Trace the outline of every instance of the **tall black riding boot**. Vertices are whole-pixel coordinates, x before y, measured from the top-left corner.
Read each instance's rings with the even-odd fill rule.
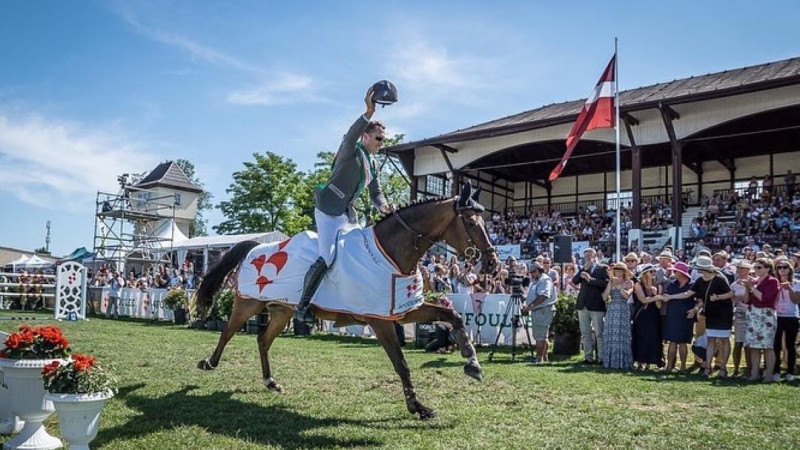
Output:
[[[325,274],[328,268],[327,264],[323,258],[319,257],[310,267],[304,278],[304,282],[303,291],[295,313],[295,319],[301,322],[310,324],[314,323],[315,318],[310,308],[310,303],[313,296]]]

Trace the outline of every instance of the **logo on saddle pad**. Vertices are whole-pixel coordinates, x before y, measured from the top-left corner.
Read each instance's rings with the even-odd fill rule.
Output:
[[[256,281],[256,284],[259,288],[259,293],[269,284],[274,283],[268,277],[261,275],[262,268],[268,264],[272,264],[276,269],[275,275],[278,275],[288,261],[288,253],[281,250],[290,242],[291,238],[281,242],[278,246],[278,251],[267,257],[264,253],[250,262],[256,269],[259,275]]]

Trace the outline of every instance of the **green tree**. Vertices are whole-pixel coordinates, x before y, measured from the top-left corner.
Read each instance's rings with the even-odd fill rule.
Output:
[[[188,160],[184,159],[178,159],[174,162],[180,167],[191,182],[203,190],[198,197],[196,218],[190,226],[188,237],[203,236],[207,235],[207,220],[204,216],[204,211],[209,211],[213,206],[211,202],[213,195],[205,189],[204,183],[196,176],[194,164]]]
[[[303,214],[296,203],[299,191],[298,187],[305,187],[303,174],[297,170],[296,164],[290,159],[271,152],[253,154],[255,162],[244,162],[245,169],[234,173],[232,182],[226,192],[231,195],[230,200],[221,202],[219,207],[227,220],[214,227],[217,232],[224,234],[262,232],[276,230],[292,235],[309,227],[311,219]]]

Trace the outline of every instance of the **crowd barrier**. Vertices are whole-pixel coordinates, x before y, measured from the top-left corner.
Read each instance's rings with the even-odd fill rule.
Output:
[[[511,298],[509,294],[452,294],[447,297],[452,301],[454,309],[461,314],[467,330],[475,344],[494,344],[502,325],[503,330],[497,342],[501,345],[510,345],[512,338],[513,315],[507,313],[508,305]],[[145,319],[173,321],[174,312],[163,304],[168,289],[151,289],[121,288],[119,299],[119,315]],[[333,322],[323,321],[323,331],[339,334],[363,337],[375,337],[372,329],[364,324],[338,328],[333,327]],[[108,287],[91,287],[88,292],[97,313],[105,314],[108,303]],[[517,344],[528,342],[523,326],[517,328]],[[416,328],[413,324],[405,325],[406,337],[416,337]],[[530,325],[529,316],[522,316],[520,324]]]

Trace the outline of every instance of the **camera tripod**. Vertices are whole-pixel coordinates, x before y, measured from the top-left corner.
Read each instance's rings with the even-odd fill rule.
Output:
[[[513,293],[508,302],[494,343],[488,355],[488,362],[492,361],[494,354],[497,349],[499,340],[506,325],[506,319],[511,317],[511,338],[512,342],[511,351],[511,362],[516,361],[517,353],[517,332],[520,327],[520,321],[524,329],[531,355],[532,360],[534,357],[534,349],[530,332],[527,321],[521,319],[521,310],[524,299],[522,295],[518,293]]]

